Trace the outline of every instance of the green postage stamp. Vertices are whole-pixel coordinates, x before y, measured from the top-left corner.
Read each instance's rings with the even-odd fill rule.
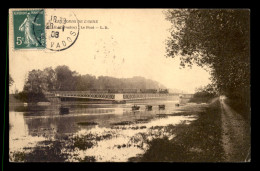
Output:
[[[14,48],[15,50],[28,49],[44,49],[48,51],[62,51],[67,49],[71,47],[76,41],[78,37],[79,33],[79,22],[74,12],[70,10],[64,9],[58,9],[60,10],[52,9],[14,9],[11,13],[13,20],[13,36]]]
[[[46,44],[45,35],[45,25],[44,10],[26,10],[22,11],[13,11],[13,20],[14,40],[14,48],[17,49],[40,49],[45,48]]]

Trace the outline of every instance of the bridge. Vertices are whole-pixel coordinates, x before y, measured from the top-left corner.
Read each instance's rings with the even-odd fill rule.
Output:
[[[152,99],[162,98],[166,97],[175,96],[190,97],[190,95],[170,93],[112,93],[100,92],[80,91],[54,91],[56,92],[46,93],[45,96],[51,101],[59,101],[63,99],[82,99],[99,100],[119,102],[123,102],[133,100]]]

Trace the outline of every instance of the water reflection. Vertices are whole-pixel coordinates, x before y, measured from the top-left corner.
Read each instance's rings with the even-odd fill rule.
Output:
[[[20,137],[27,136],[28,134],[28,126],[25,122],[24,118],[23,113],[15,112],[10,112],[10,120],[9,118],[10,124],[9,123],[10,127],[10,137],[14,136],[15,135],[19,135]]]
[[[24,149],[22,148],[27,148],[34,147],[37,143],[37,142],[45,140],[45,138],[40,136],[35,137],[30,135],[30,129],[24,118],[23,113],[17,112],[10,112],[9,117],[9,147],[10,151],[18,151]]]

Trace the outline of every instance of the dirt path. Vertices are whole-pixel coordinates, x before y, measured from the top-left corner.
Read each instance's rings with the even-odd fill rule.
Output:
[[[221,110],[222,126],[222,141],[225,154],[225,161],[230,162],[245,162],[245,161],[249,162],[251,158],[250,153],[251,153],[250,148],[250,136],[251,132],[250,127],[250,123],[244,120],[244,118],[236,112],[228,105],[225,103],[225,99],[224,99],[220,97]]]

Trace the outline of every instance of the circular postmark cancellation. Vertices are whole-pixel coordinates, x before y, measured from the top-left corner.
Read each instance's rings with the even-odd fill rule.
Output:
[[[33,20],[33,24],[34,23],[36,24],[32,25],[32,30],[34,37],[36,41],[36,44],[38,44],[38,46],[43,47],[45,47],[45,36],[44,27],[37,27],[42,25],[36,23],[40,20],[40,15],[45,13],[44,12],[43,10],[39,10],[38,14],[37,12]]]
[[[60,51],[65,50],[72,46],[76,41],[79,35],[79,23],[77,18],[75,14],[69,10],[61,9],[56,10],[56,9],[50,10],[52,9],[48,9],[45,13],[45,19],[46,23],[45,28],[46,50],[47,49],[54,51]]]

